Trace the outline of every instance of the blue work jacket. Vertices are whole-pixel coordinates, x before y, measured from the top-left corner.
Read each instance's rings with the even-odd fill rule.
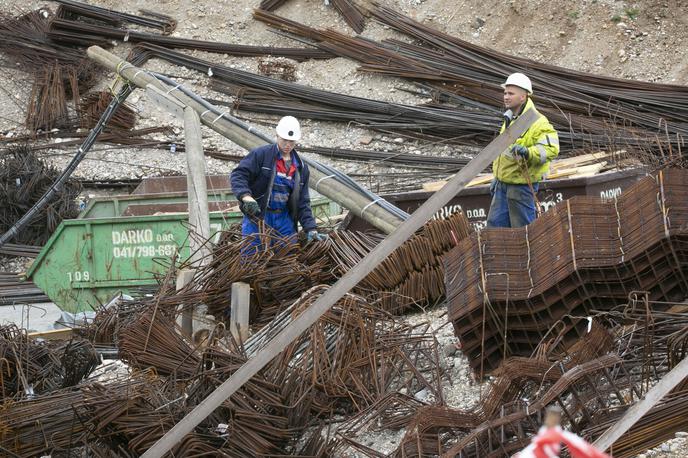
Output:
[[[276,162],[279,156],[279,150],[277,144],[269,144],[254,149],[240,161],[239,165],[231,172],[230,179],[232,190],[239,200],[246,195],[251,195],[258,203],[264,215],[271,195],[276,173]],[[309,179],[309,170],[306,164],[300,158],[294,149],[291,153],[297,164],[297,169],[294,179],[294,187],[289,198],[288,207],[290,215],[294,221],[295,228],[300,222],[304,231],[316,230],[317,226],[312,214],[308,185]]]

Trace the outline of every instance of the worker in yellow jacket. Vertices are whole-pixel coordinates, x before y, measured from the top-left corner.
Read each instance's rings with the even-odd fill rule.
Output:
[[[559,142],[557,133],[545,116],[538,112],[539,116],[526,132],[522,135],[493,162],[494,179],[490,188],[492,200],[487,219],[487,227],[519,227],[527,225],[536,218],[535,196],[541,182],[548,174],[550,161],[559,154]],[[504,114],[504,121],[500,133],[504,131],[520,114],[532,109],[537,111],[531,97],[533,92],[531,80],[521,72],[510,75],[502,86],[504,90],[504,103],[507,110]]]

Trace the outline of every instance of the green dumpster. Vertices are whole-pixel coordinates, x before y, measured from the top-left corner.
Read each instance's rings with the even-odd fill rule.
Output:
[[[134,194],[121,196],[101,197],[91,199],[79,215],[79,219],[101,218],[119,216],[137,216],[148,214],[153,210],[160,211],[166,211],[161,205],[176,206],[167,211],[187,212],[186,207],[188,199],[186,191],[162,194]],[[208,193],[209,210],[211,211],[215,208],[219,211],[226,210],[226,206],[234,206],[238,205],[234,195],[230,190],[222,190]],[[217,208],[220,203],[227,204],[224,208]]]

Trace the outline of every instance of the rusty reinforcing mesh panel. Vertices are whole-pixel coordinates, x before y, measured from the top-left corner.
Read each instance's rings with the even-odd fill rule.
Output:
[[[379,302],[380,307],[395,314],[403,312],[413,307],[430,305],[445,296],[443,256],[474,231],[463,213],[456,213],[445,219],[431,220],[414,235],[397,249],[359,283],[355,290]],[[336,269],[338,275],[342,275],[360,262],[379,242],[378,238],[357,232],[339,231],[331,234],[332,244],[328,253]]]
[[[527,227],[512,229],[489,229],[466,238],[444,257],[449,316],[473,369],[481,375],[496,368],[505,357],[530,355],[553,327],[570,342],[586,333],[587,320],[582,319],[595,310],[608,310],[624,302],[631,291],[649,291],[651,300],[682,300],[688,292],[688,170],[667,169],[642,179],[618,198],[606,200],[581,196],[562,202]]]

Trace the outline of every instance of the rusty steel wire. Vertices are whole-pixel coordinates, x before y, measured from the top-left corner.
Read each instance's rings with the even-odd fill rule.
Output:
[[[80,123],[82,128],[92,129],[97,123],[112,100],[112,93],[105,91],[98,91],[82,97],[79,107]],[[125,103],[120,106],[107,125],[107,130],[121,129],[126,130],[133,129],[136,122],[136,114],[132,107]]]
[[[82,339],[55,343],[42,343],[29,338],[25,330],[20,329],[14,325],[0,326],[0,401],[8,401],[14,399],[28,398],[62,388],[76,385],[93,371],[99,360],[90,342]]]
[[[447,294],[450,319],[474,370],[480,373],[494,369],[506,355],[529,356],[555,324],[570,340],[585,333],[585,318],[593,310],[608,310],[624,302],[632,290],[649,290],[652,300],[675,300],[688,295],[686,236],[688,225],[688,170],[667,169],[642,179],[617,198],[608,200],[589,197],[575,197],[559,204],[527,227],[515,229],[489,229],[465,239],[445,257]]]
[[[26,112],[26,127],[32,131],[64,127],[72,123],[66,106],[71,99],[77,106],[80,94],[95,83],[95,64],[86,58],[85,54],[68,46],[63,46],[50,41],[47,36],[51,14],[46,8],[22,14],[16,17],[6,13],[0,14],[0,54],[4,65],[27,73],[32,80],[32,87]]]
[[[41,159],[27,145],[18,145],[7,148],[0,157],[0,198],[4,202],[0,211],[0,232],[4,232],[14,224],[44,193],[60,173]],[[75,200],[81,190],[78,183],[68,182],[59,195],[53,199],[47,209],[34,219],[32,223],[14,239],[15,243],[23,244],[42,245],[46,242],[62,220],[77,217],[78,209]]]

